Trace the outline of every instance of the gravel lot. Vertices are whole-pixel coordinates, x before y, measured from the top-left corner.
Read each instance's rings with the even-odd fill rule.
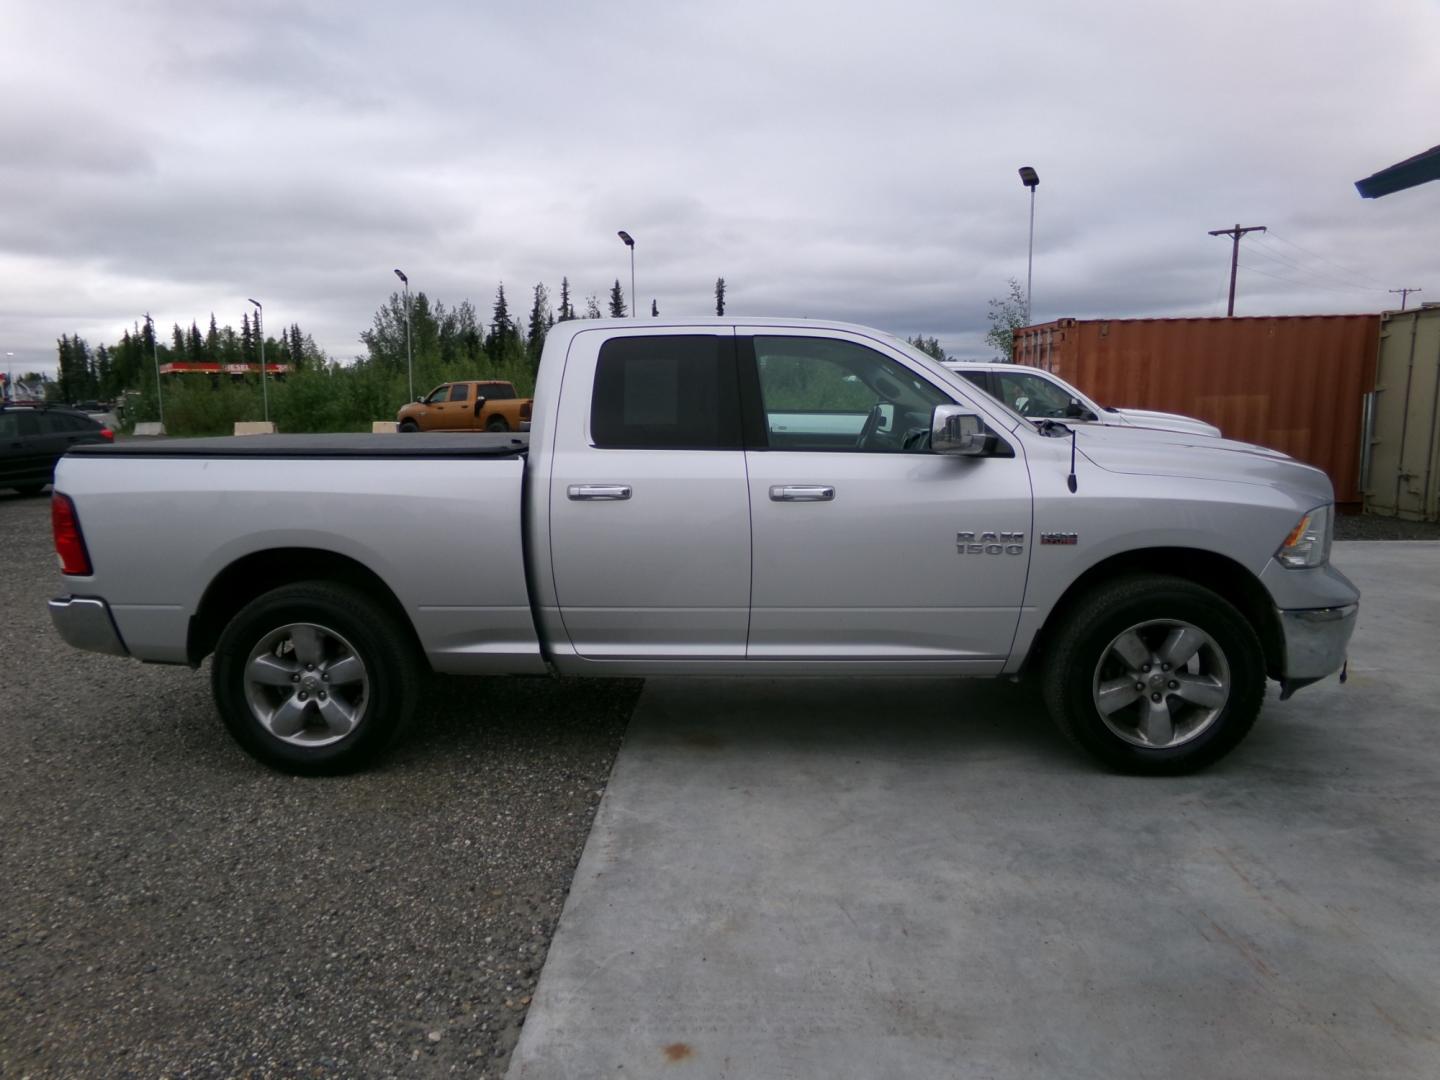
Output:
[[[1334,539],[1345,540],[1440,540],[1440,523],[1410,521],[1389,517],[1356,514],[1358,515],[1337,515]]]
[[[72,651],[53,634],[43,602],[61,589],[50,548],[47,498],[21,498],[0,492],[0,657],[0,826],[0,1076],[212,1077],[502,1075],[640,684],[636,681],[434,679],[412,736],[377,772],[318,781],[281,776],[255,764],[231,743],[210,705],[207,674]]]

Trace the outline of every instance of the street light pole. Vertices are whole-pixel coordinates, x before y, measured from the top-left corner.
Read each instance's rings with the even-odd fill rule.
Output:
[[[260,370],[262,385],[263,415],[264,422],[269,423],[268,410],[268,377],[265,365],[264,352],[263,319],[263,304],[250,297],[248,301],[257,307],[256,333],[259,343]]]
[[[632,318],[638,317],[636,306],[635,279],[635,242],[631,235],[625,230],[620,230],[617,235],[629,249],[631,268],[631,312]]]
[[[1032,321],[1033,242],[1034,238],[1035,198],[1039,180],[1036,170],[1031,165],[1019,168],[1019,173],[1023,185],[1029,189],[1031,195],[1030,208],[1029,241],[1027,259],[1026,322],[1028,326]]]
[[[6,351],[7,367],[6,398],[12,403],[18,400],[15,394],[14,385],[14,355],[13,351]]]
[[[157,399],[157,407],[162,434],[164,431],[163,396],[161,386],[161,377],[158,359],[158,336],[152,316],[147,312],[145,317],[149,325],[152,337],[152,347],[156,381]]]
[[[407,353],[407,365],[409,392],[408,401],[415,400],[413,378],[413,357],[411,341],[411,323],[410,310],[411,306],[407,275],[397,268],[393,271],[404,285]]]

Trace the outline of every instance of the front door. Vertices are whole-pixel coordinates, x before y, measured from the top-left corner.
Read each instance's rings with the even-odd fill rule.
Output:
[[[551,557],[556,600],[570,644],[580,656],[595,659],[740,659],[745,653],[751,575],[749,502],[741,437],[738,382],[733,331],[728,328],[643,330],[616,337],[614,330],[577,334],[567,356],[556,428],[549,501]]]
[[[751,334],[765,448],[746,451],[753,524],[753,597],[747,656],[759,660],[948,661],[955,670],[998,671],[1009,652],[1023,597],[1030,549],[1031,497],[1028,474],[1022,456],[971,458],[929,453],[928,434],[933,406],[957,401],[957,393],[930,381],[923,368],[875,338],[756,327],[739,333]],[[1017,439],[1003,452],[1024,453]]]

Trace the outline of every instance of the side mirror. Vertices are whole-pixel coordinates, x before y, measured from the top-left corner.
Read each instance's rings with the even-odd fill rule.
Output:
[[[937,405],[932,415],[930,447],[933,453],[969,456],[981,456],[991,451],[993,441],[992,436],[985,432],[983,423],[977,415],[965,411],[964,407],[956,405]]]
[[[423,404],[425,400],[423,396],[418,396],[413,400],[418,404]]]

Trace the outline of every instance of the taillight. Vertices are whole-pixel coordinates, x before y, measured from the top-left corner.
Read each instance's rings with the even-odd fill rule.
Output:
[[[66,494],[54,493],[51,500],[52,526],[55,548],[62,574],[88,576],[93,572],[73,502]]]
[[[519,415],[521,419],[530,419],[532,414],[532,404],[529,400],[520,405]]]
[[[115,437],[115,432],[107,427],[102,427],[100,430],[100,434],[103,439],[109,442],[113,442]]]

